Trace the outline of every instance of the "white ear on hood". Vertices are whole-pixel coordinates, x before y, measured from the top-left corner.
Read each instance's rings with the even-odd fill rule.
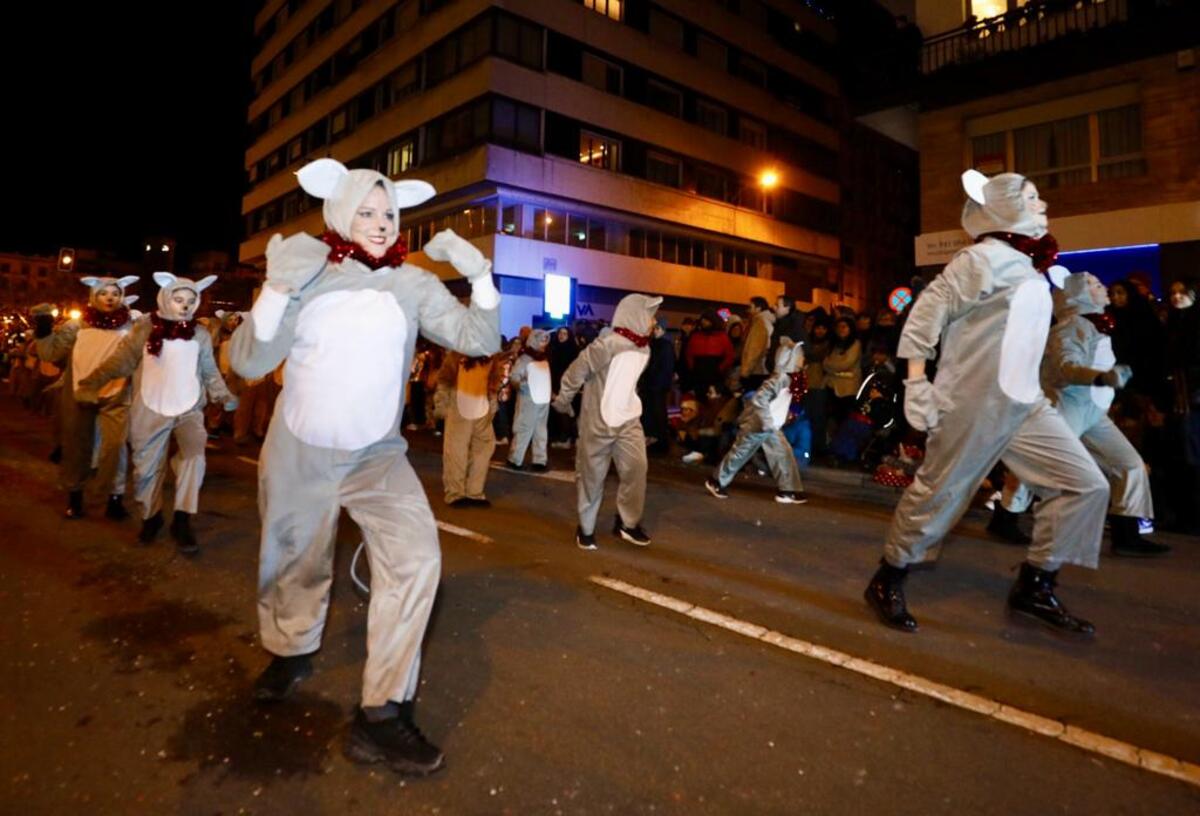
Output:
[[[962,174],[961,179],[963,188],[969,198],[979,204],[983,206],[986,202],[984,192],[984,187],[989,181],[986,175],[974,169],[969,169]]]
[[[1047,270],[1047,274],[1054,286],[1058,288],[1063,288],[1068,276],[1071,274],[1067,268],[1061,265],[1053,265]]]
[[[217,281],[217,275],[208,275],[195,283],[197,292],[201,292]]]
[[[118,279],[119,286],[123,289],[131,285],[139,280],[139,276],[128,275],[130,276],[124,276]]]
[[[649,312],[655,312],[663,302],[663,297],[659,296],[660,297],[647,298],[645,304],[646,310]]]
[[[164,288],[171,285],[177,280],[176,276],[169,272],[161,271],[153,272],[153,278],[160,288]]]
[[[413,179],[393,182],[396,196],[396,206],[400,208],[412,207],[421,204],[436,195],[436,189],[426,181]]]
[[[345,166],[334,159],[322,158],[309,163],[295,173],[301,186],[307,193],[323,200],[331,198],[337,185],[349,172]]]
[[[92,276],[80,277],[80,281],[82,284],[91,288],[95,287],[100,281],[100,279],[96,277]]]
[[[140,296],[135,294],[124,297],[124,305],[129,306],[137,302]]]

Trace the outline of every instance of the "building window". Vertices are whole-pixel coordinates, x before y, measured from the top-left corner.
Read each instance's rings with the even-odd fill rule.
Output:
[[[622,18],[622,9],[623,5],[622,0],[582,0],[584,7],[606,16],[619,22]]]
[[[1146,174],[1146,162],[1143,154],[1141,113],[1139,104],[1099,112],[1097,116],[1099,151],[1097,177],[1102,180],[1142,175]]]
[[[409,63],[392,73],[385,82],[385,92],[384,105],[389,107],[406,97],[418,91],[419,87],[417,61]]]
[[[696,184],[696,194],[718,200],[726,200],[728,193],[728,180],[726,175],[718,170],[704,167],[697,167],[695,172]]]
[[[726,110],[721,106],[702,100],[697,100],[696,107],[697,123],[702,127],[723,136],[728,134],[728,115]]]
[[[506,15],[500,15],[497,19],[496,52],[500,56],[535,70],[542,70],[543,39],[542,28]]]
[[[747,118],[741,117],[739,125],[739,140],[753,148],[759,150],[765,150],[767,143],[767,133],[766,128],[763,124]]]
[[[529,151],[540,152],[540,109],[503,99],[493,100],[491,135],[494,141]]]
[[[677,188],[681,186],[681,162],[676,158],[651,151],[646,154],[646,177],[649,181]]]
[[[767,69],[763,63],[744,54],[740,54],[737,59],[735,73],[739,77],[761,87],[765,87],[767,83]]]
[[[654,80],[650,80],[647,84],[646,99],[648,105],[653,108],[669,115],[677,117],[682,116],[682,96],[678,90]]]
[[[1088,182],[1091,177],[1090,139],[1087,115],[1013,130],[1014,160],[1017,170],[1043,189],[1049,189]]]
[[[415,163],[415,140],[407,139],[391,146],[388,151],[386,172],[387,176],[396,176],[409,170]]]
[[[651,7],[649,18],[649,33],[652,38],[673,48],[681,50],[684,44],[684,30],[682,22],[676,18]]]
[[[728,71],[728,52],[726,46],[714,39],[701,34],[697,38],[697,58],[710,67],[723,72]]]
[[[336,139],[345,134],[348,127],[348,118],[346,109],[341,109],[333,114],[330,121],[330,133],[332,139]]]
[[[583,82],[599,90],[616,95],[622,95],[623,71],[620,67],[589,52],[584,52],[582,56],[582,72],[581,77]]]
[[[586,216],[579,214],[573,213],[569,215],[568,228],[568,244],[586,249],[588,236],[588,220]]]
[[[620,143],[616,140],[601,136],[582,129],[580,136],[579,158],[581,163],[604,170],[615,171],[619,170],[619,147]]]
[[[987,175],[992,175],[1006,171],[1007,165],[1007,155],[1006,132],[999,133],[976,137],[972,138],[973,164],[974,168]]]
[[[522,209],[522,205],[518,204],[510,204],[502,207],[501,220],[501,231],[506,234],[511,235],[521,235],[523,231],[521,227]]]

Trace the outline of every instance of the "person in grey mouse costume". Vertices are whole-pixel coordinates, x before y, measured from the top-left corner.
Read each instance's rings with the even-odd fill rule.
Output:
[[[179,449],[170,464],[175,476],[174,513],[169,530],[181,554],[195,555],[199,547],[191,527],[191,517],[198,512],[199,495],[205,472],[205,448],[207,437],[202,410],[209,401],[223,404],[228,412],[236,409],[236,400],[218,372],[210,334],[193,319],[203,291],[216,280],[215,275],[196,281],[157,271],[153,277],[159,288],[156,312],[140,317],[108,357],[76,385],[76,400],[95,403],[111,381],[133,376],[133,393],[129,429],[136,498],[143,519],[139,542],[151,544],[164,524],[161,508],[169,445],[173,436]]]
[[[1109,481],[1113,554],[1139,557],[1160,555],[1171,549],[1166,545],[1141,537],[1138,520],[1155,518],[1148,470],[1137,451],[1108,415],[1116,390],[1125,386],[1131,376],[1131,368],[1116,361],[1110,337],[1098,329],[1088,316],[1101,315],[1108,304],[1108,289],[1094,276],[1085,272],[1068,275],[1061,290],[1054,292],[1056,322],[1051,332],[1041,369],[1041,384],[1055,407],[1083,443]],[[1029,506],[1034,491],[1020,482],[1014,490],[1008,483],[1001,501],[997,502],[990,531],[1009,531],[1008,540],[1017,539],[1016,516]]]
[[[535,329],[529,335],[509,374],[509,382],[517,388],[513,436],[507,463],[510,468],[519,469],[523,466],[526,452],[532,444],[531,471],[546,471],[548,461],[548,425],[552,380],[547,354],[550,335],[545,329]]]
[[[426,775],[443,767],[443,753],[418,730],[413,716],[422,642],[438,587],[441,561],[436,523],[423,488],[406,456],[407,443],[399,431],[405,389],[418,335],[468,356],[487,356],[499,351],[499,294],[491,279],[491,265],[473,245],[446,229],[432,238],[422,249],[431,260],[448,262],[472,283],[471,305],[463,305],[433,273],[405,262],[407,249],[399,238],[400,209],[423,203],[436,193],[430,184],[416,180],[396,181],[369,169],[348,169],[330,158],[306,164],[297,174],[302,189],[321,200],[327,231],[320,239],[304,233],[272,237],[267,247],[266,284],[246,319],[232,335],[230,365],[243,378],[265,377],[286,360],[286,372],[259,461],[260,546],[258,608],[261,641],[273,659],[256,681],[254,694],[262,703],[284,699],[312,670],[311,656],[321,645],[332,585],[337,521],[343,507],[359,527],[366,545],[372,574],[362,692],[344,749],[348,758],[363,763],[381,762],[402,773]]]
[[[609,466],[614,464],[620,477],[613,534],[640,547],[652,543],[642,524],[645,499],[647,464],[644,433],[640,421],[642,406],[637,394],[638,379],[649,360],[649,345],[655,314],[663,298],[631,293],[621,300],[615,310],[611,328],[589,344],[566,370],[551,406],[562,414],[573,415],[571,404],[579,390],[583,389],[576,455],[576,473],[579,522],[575,541],[581,549],[596,550],[594,531]]]
[[[61,449],[60,482],[68,494],[67,518],[81,518],[84,514],[84,488],[94,464],[96,469],[96,483],[103,486],[108,496],[105,516],[120,521],[129,515],[123,504],[127,472],[126,446],[131,389],[127,378],[119,378],[106,384],[93,402],[80,402],[75,395],[78,386],[116,347],[131,330],[133,323],[125,293],[126,288],[138,280],[137,275],[118,278],[89,276],[79,279],[89,290],[89,301],[80,318],[68,321],[51,331],[49,325],[35,327],[38,354],[41,359],[56,363],[65,362],[58,417]]]
[[[780,340],[771,374],[753,394],[738,419],[738,433],[731,447],[711,477],[706,480],[705,487],[715,498],[728,498],[727,487],[746,464],[761,449],[777,485],[776,501],[785,504],[801,504],[806,502],[796,458],[782,431],[792,402],[791,374],[803,365],[803,346],[785,337]]]
[[[989,179],[974,170],[962,175],[967,197],[961,224],[976,243],[960,251],[915,302],[903,331],[897,356],[909,360],[904,413],[915,430],[928,430],[927,456],[896,507],[879,568],[865,591],[865,599],[885,624],[912,633],[919,627],[907,608],[903,587],[910,565],[936,560],[944,537],[967,509],[981,482],[998,460],[1044,496],[1036,511],[1033,539],[1008,598],[1008,609],[1067,634],[1087,636],[1095,632],[1092,623],[1069,614],[1055,593],[1059,570],[1067,564],[1096,568],[1109,491],[1107,481],[1072,430],[1043,394],[1038,374],[1050,326],[1052,304],[1050,276],[1066,271],[1053,266],[1058,246],[1047,230],[1046,208],[1034,184],[1018,174],[1006,173]],[[925,363],[934,357],[941,346],[936,382],[925,379]]]

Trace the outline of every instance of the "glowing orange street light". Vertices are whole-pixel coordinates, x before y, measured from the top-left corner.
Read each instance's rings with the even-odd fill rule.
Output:
[[[773,169],[767,169],[759,177],[760,186],[765,190],[770,190],[777,186],[779,182],[779,174]]]

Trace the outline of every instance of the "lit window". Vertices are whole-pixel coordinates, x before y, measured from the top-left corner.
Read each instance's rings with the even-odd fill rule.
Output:
[[[581,131],[580,138],[580,162],[601,169],[615,171],[619,169],[619,142],[587,131]]]
[[[387,175],[395,176],[407,171],[415,164],[415,143],[411,140],[407,140],[389,147],[387,163]]]
[[[583,0],[584,7],[592,10],[618,21],[622,20],[622,0]]]

